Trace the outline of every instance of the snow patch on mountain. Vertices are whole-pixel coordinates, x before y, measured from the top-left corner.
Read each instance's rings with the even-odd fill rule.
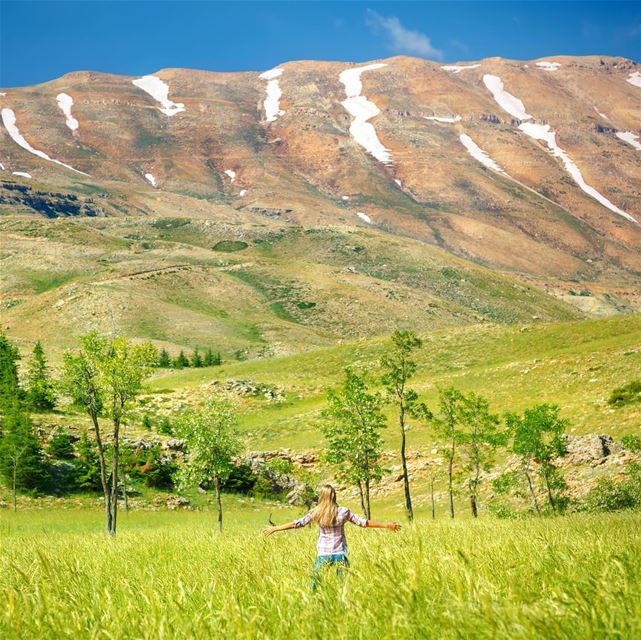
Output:
[[[4,164],[0,163],[0,170],[4,171],[5,169],[5,168]]]
[[[366,214],[362,212],[356,212],[356,214],[360,219],[369,224],[372,224],[372,219]]]
[[[244,197],[247,193],[247,191],[246,189],[242,189],[239,194],[240,197]]]
[[[616,136],[620,139],[634,147],[637,150],[641,151],[641,144],[639,141],[639,135],[635,134],[632,132],[621,132],[616,132]]]
[[[480,64],[474,64],[470,65],[447,65],[441,66],[441,69],[455,73],[459,73],[464,70],[477,68],[481,66]]]
[[[473,157],[486,167],[494,171],[503,175],[507,175],[505,171],[482,149],[473,141],[469,135],[465,134],[461,134],[459,138],[461,142],[465,147],[470,155]]]
[[[493,95],[496,102],[507,112],[514,117],[520,120],[527,120],[532,119],[532,116],[526,113],[524,105],[522,101],[505,90],[502,80],[497,76],[486,73],[483,77],[484,84]]]
[[[378,139],[374,126],[367,121],[380,113],[378,107],[361,94],[362,90],[361,74],[366,71],[375,70],[387,66],[383,63],[378,63],[345,70],[339,74],[339,80],[345,87],[347,99],[340,104],[349,112],[353,119],[349,130],[354,140],[379,161],[385,164],[392,164],[391,153]]]
[[[543,61],[538,61],[540,62],[536,62],[536,66],[543,69],[551,71],[555,71],[556,70],[562,66],[561,64],[557,62]]]
[[[145,173],[144,176],[150,183],[154,188],[155,186],[156,188],[157,184],[155,177],[150,173]]]
[[[283,73],[283,68],[277,68],[267,71],[259,75],[259,78],[268,80],[266,91],[266,97],[263,104],[267,122],[273,122],[280,116],[286,113],[280,109],[280,100],[282,93],[278,79]]]
[[[634,217],[617,207],[598,191],[586,183],[580,170],[563,149],[556,144],[556,135],[549,125],[544,125],[528,122],[524,122],[519,125],[519,129],[534,140],[541,140],[545,142],[552,155],[561,159],[565,169],[581,189],[605,207],[631,221],[638,222]],[[486,86],[492,93],[497,103],[506,111],[520,120],[529,120],[533,117],[526,113],[522,101],[504,90],[503,83],[499,77],[485,74],[483,79]]]
[[[345,195],[343,195],[341,199],[344,201],[348,201],[349,200],[349,196]]]
[[[610,119],[604,114],[598,110],[596,106],[594,106],[594,109],[598,115],[608,121],[610,121]]]
[[[525,122],[520,125],[519,129],[529,136],[536,140],[544,141],[547,145],[551,153],[556,157],[560,158],[566,170],[582,190],[610,210],[627,219],[634,222],[638,222],[634,217],[622,210],[611,202],[597,190],[586,183],[580,170],[563,149],[558,146],[556,142],[556,135],[549,125],[544,125]]]
[[[31,174],[25,172],[15,171],[11,174],[18,176],[30,179],[32,178]]]
[[[227,169],[224,173],[230,178],[230,182],[234,182],[236,177],[236,173],[235,171],[231,169]]]
[[[1,114],[2,120],[5,127],[11,138],[20,146],[29,152],[43,159],[64,167],[82,175],[90,175],[78,170],[67,164],[52,158],[42,151],[36,149],[31,146],[22,135],[16,125],[16,117],[14,111],[9,108],[3,108]]]
[[[425,119],[439,122],[444,123],[455,123],[462,120],[461,116],[458,115],[454,116],[424,116]]]
[[[157,108],[164,114],[168,116],[172,116],[185,111],[185,107],[183,103],[176,103],[168,98],[169,90],[169,85],[156,76],[150,75],[146,75],[138,79],[132,81],[133,84],[147,93],[163,106]]]
[[[633,85],[641,88],[641,72],[636,71],[630,74],[627,79],[627,82]]]
[[[66,118],[66,124],[69,129],[73,131],[77,130],[79,126],[78,120],[72,116],[71,111],[74,102],[72,97],[64,92],[57,95],[57,103]]]

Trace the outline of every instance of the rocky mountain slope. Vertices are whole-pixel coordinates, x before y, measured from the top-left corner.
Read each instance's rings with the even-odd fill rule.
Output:
[[[403,318],[418,326],[434,322],[433,304],[440,305],[439,321],[513,320],[538,315],[536,308],[548,306],[552,318],[605,314],[641,308],[641,72],[637,63],[617,57],[555,57],[526,62],[494,58],[448,66],[405,56],[364,64],[308,61],[290,62],[263,73],[220,73],[167,68],[142,79],[90,72],[73,73],[39,86],[0,90],[0,213],[9,215],[3,223],[3,299],[10,327],[26,321],[25,338],[31,337],[29,326],[48,325],[50,306],[60,309],[76,296],[76,310],[58,328],[104,316],[107,302],[88,302],[106,286],[116,289],[116,309],[144,298],[164,301],[178,287],[196,291],[190,312],[207,316],[205,332],[225,336],[220,305],[211,305],[212,289],[261,298],[248,306],[268,308],[271,323],[287,322],[287,333],[313,324],[321,344],[325,338],[384,332]],[[456,272],[448,286],[466,279],[457,268],[501,280],[507,287],[474,286],[461,310],[430,273],[422,269],[427,262]],[[490,310],[513,305],[509,295],[520,287],[537,288],[562,300],[542,303],[543,295],[505,314]],[[179,344],[178,336],[142,328],[122,310],[114,319],[132,333]],[[247,243],[251,253],[222,262],[211,246],[229,241]],[[21,222],[15,215],[92,218],[69,226]],[[282,242],[299,228],[323,230],[308,241]],[[371,313],[378,314],[384,326],[363,328],[361,321]],[[184,228],[163,228],[162,219],[189,219]],[[354,305],[338,303],[348,279]],[[279,237],[276,261],[265,251]],[[336,249],[326,234],[341,236]],[[221,278],[237,286],[217,288]],[[363,247],[371,265],[364,270],[363,263]],[[246,324],[250,334],[262,320]],[[288,250],[294,250],[297,259],[289,264]],[[325,314],[326,321],[302,317]],[[211,315],[219,316],[212,331]]]

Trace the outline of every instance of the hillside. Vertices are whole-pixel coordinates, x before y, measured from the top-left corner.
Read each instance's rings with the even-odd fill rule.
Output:
[[[87,327],[112,328],[174,348],[212,343],[228,352],[272,355],[332,344],[338,339],[387,334],[398,325],[422,331],[453,324],[555,320],[626,312],[641,309],[641,157],[637,135],[641,127],[641,94],[636,63],[621,58],[559,57],[527,62],[492,58],[455,66],[400,56],[368,65],[307,61],[286,63],[268,73],[219,73],[169,68],[142,79],[81,71],[38,86],[1,90],[0,185],[3,323],[15,339],[31,341],[39,334],[63,347]]]

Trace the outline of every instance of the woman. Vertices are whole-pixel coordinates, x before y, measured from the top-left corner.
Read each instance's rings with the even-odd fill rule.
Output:
[[[347,551],[347,543],[344,528],[346,522],[350,522],[361,527],[388,529],[395,532],[400,531],[401,525],[395,522],[383,523],[367,520],[354,514],[347,508],[338,506],[336,499],[336,491],[331,485],[327,484],[320,488],[318,505],[312,510],[298,520],[283,525],[269,527],[263,531],[267,537],[275,532],[304,527],[313,521],[319,525],[319,534],[317,546],[317,557],[313,567],[312,588],[316,588],[318,570],[325,565],[336,565],[340,573],[340,566],[348,566]]]

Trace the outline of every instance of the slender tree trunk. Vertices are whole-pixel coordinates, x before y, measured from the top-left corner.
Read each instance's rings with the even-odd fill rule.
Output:
[[[111,533],[111,498],[110,487],[108,481],[106,469],[105,452],[101,437],[98,419],[96,414],[91,413],[92,422],[94,427],[94,431],[97,445],[100,468],[101,485],[102,485],[105,504],[105,514],[106,518],[105,523],[107,533]]]
[[[366,509],[365,514],[366,512],[366,517],[369,521],[371,519],[371,515],[370,492],[370,482],[368,477],[365,481],[365,495]]]
[[[451,445],[450,455],[448,457],[448,486],[449,500],[450,518],[454,519],[455,515],[453,495],[453,465],[455,453],[455,442],[453,438]]]
[[[434,481],[433,472],[431,475],[430,492],[431,490],[431,509],[432,519],[435,520],[435,509],[434,488]]]
[[[525,473],[527,480],[529,488],[533,501],[537,514],[540,515],[541,513],[538,503],[535,491],[533,485],[531,477],[529,473],[529,470],[526,466]]]
[[[111,527],[110,534],[115,536],[117,527],[118,490],[119,453],[119,439],[120,421],[116,418],[114,421],[113,444],[112,470],[111,485]]]
[[[555,502],[549,481],[548,472],[547,470],[543,473],[544,477],[550,505],[554,513],[556,513],[556,506]]]
[[[478,518],[478,511],[476,497],[474,493],[470,493],[470,501],[471,511],[474,518]]]
[[[127,515],[129,510],[128,499],[127,488],[126,477],[127,477],[125,472],[123,470],[122,479],[123,490],[124,500],[125,512]]]
[[[411,498],[409,479],[406,457],[406,439],[404,417],[404,408],[401,400],[399,416],[399,420],[401,432],[401,454],[404,485],[404,491],[407,516],[409,521],[413,522],[413,512]]]
[[[469,487],[470,491],[470,501],[471,511],[474,518],[478,517],[477,491],[479,483],[480,470],[477,463],[475,469],[475,477],[470,483]]]
[[[218,522],[219,532],[222,532],[223,521],[222,504],[221,500],[220,483],[218,476],[215,476],[215,488],[217,504],[218,518]]]
[[[367,515],[367,511],[366,506],[364,494],[362,481],[358,480],[358,485],[360,500],[362,512]]]
[[[15,513],[17,510],[17,464],[14,464],[13,469],[13,484],[12,488],[13,490],[13,509]]]

